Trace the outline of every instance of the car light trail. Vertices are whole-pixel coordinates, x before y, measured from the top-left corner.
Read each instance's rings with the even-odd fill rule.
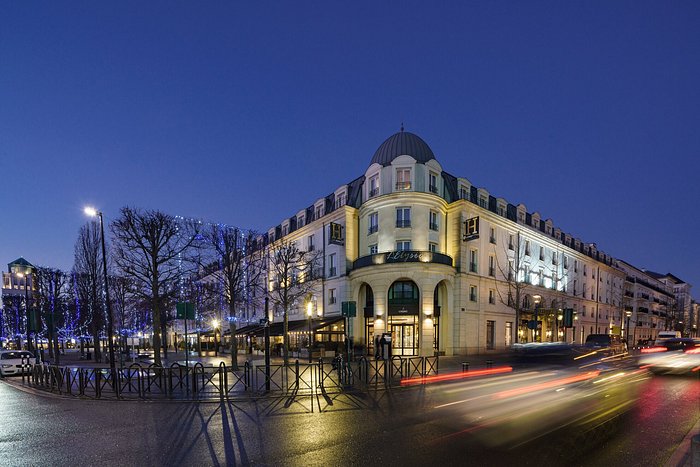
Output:
[[[402,379],[400,383],[403,386],[421,384],[428,384],[438,382],[457,380],[473,377],[484,376],[507,373],[513,371],[512,367],[506,366],[504,367],[498,367],[481,370],[471,370],[466,372],[452,373],[441,375]]]

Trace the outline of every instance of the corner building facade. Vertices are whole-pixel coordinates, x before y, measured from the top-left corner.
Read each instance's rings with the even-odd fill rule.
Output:
[[[417,135],[402,131],[389,137],[377,150],[364,174],[268,231],[260,240],[264,248],[274,248],[277,241],[293,241],[303,251],[318,249],[324,261],[313,290],[314,316],[329,318],[341,316],[342,302],[354,303],[358,314],[349,319],[348,335],[369,353],[373,352],[376,339],[386,333],[392,336],[392,355],[454,355],[502,351],[516,342],[545,341],[583,342],[589,333],[624,333],[623,304],[625,274],[612,257],[553,226],[552,221],[529,211],[523,204],[515,205],[444,171],[429,146]],[[299,302],[289,313],[290,321],[305,319],[305,305]],[[573,308],[573,326],[564,327],[561,312]],[[280,310],[271,310],[271,320],[279,321]],[[268,287],[275,287],[275,277],[266,277]],[[262,317],[262,310],[257,310],[250,320]]]

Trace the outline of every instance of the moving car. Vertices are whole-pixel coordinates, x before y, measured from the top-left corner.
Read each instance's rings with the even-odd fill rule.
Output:
[[[627,353],[626,343],[621,339],[619,335],[609,334],[591,334],[587,336],[584,347],[597,352],[605,356],[612,356],[623,355]]]
[[[678,331],[660,331],[657,336],[655,341],[655,345],[660,345],[665,341],[669,339],[676,338],[681,338],[681,333]]]
[[[28,351],[18,350],[2,350],[0,353],[0,376],[5,376],[9,375],[22,374],[22,372],[29,373],[33,365],[34,357],[32,353]]]
[[[642,349],[639,361],[640,366],[648,369],[654,373],[667,373],[680,374],[687,373],[698,374],[700,371],[700,340],[689,338],[671,338],[663,340],[660,344],[651,347]]]

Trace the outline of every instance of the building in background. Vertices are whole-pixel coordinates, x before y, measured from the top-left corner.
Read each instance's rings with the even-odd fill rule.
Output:
[[[11,343],[16,347],[20,347],[23,336],[26,337],[27,314],[27,306],[31,306],[31,301],[35,291],[34,275],[37,269],[21,256],[16,260],[8,264],[8,272],[2,272],[2,281],[0,319],[0,346],[7,346]]]

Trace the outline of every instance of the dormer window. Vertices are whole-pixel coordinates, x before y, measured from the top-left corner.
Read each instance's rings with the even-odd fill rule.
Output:
[[[318,205],[315,209],[315,218],[318,219],[322,217],[324,213],[323,212],[323,207],[322,205]]]
[[[338,194],[336,198],[335,207],[338,208],[344,206],[346,203],[346,195],[343,191],[343,193]]]
[[[304,226],[304,223],[305,219],[303,215],[299,215],[297,219],[297,227],[300,228]]]
[[[398,191],[411,190],[411,168],[400,168],[396,170],[396,190]]]
[[[460,188],[460,199],[468,199],[469,197],[469,191],[466,187],[462,186]]]
[[[487,201],[486,197],[482,196],[480,196],[479,199],[479,206],[481,206],[483,208],[487,208]]]
[[[430,172],[429,177],[429,191],[432,193],[437,194],[438,192],[437,179],[437,174]]]
[[[372,198],[373,197],[379,195],[379,174],[373,174],[369,179],[369,187],[368,198]]]

